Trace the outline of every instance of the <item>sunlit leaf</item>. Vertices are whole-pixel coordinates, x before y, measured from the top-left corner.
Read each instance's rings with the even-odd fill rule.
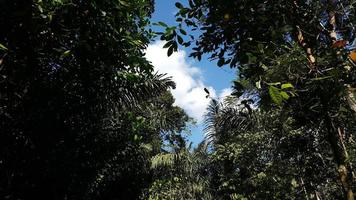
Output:
[[[255,84],[257,89],[261,89],[261,81],[257,81],[256,84]]]
[[[333,77],[331,76],[325,76],[323,77],[319,77],[313,78],[310,80],[316,81],[328,79]]]
[[[69,50],[67,50],[63,52],[62,55],[64,57],[66,57],[70,55],[71,53],[71,51]]]
[[[284,99],[288,100],[290,97],[286,92],[282,91],[281,90],[280,94]]]
[[[281,89],[294,88],[292,84],[290,83],[285,83],[287,84],[282,84],[281,87]]]
[[[353,52],[350,52],[349,56],[352,61],[356,62],[356,51],[351,51]]]
[[[269,86],[269,94],[273,102],[277,104],[277,105],[281,105],[283,98],[278,88],[273,86]]]
[[[4,45],[0,43],[0,49],[3,50],[8,50],[8,48],[4,46]]]
[[[123,0],[119,0],[119,3],[124,6],[128,7],[129,5],[129,3]]]

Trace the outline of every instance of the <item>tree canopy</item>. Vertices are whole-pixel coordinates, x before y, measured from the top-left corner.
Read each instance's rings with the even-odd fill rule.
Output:
[[[224,2],[209,0],[188,0],[186,5],[176,2],[178,10],[176,17],[179,26],[167,26],[160,39],[167,40],[168,55],[177,49],[178,44],[192,47],[191,56],[200,60],[203,54],[208,54],[211,60],[218,60],[217,66],[229,65],[238,68],[238,76],[234,82],[232,95],[236,100],[231,99],[223,109],[213,100],[208,116],[207,126],[213,142],[213,157],[217,156],[219,170],[217,184],[225,198],[240,198],[255,199],[268,198],[287,199],[298,196],[282,182],[292,182],[299,194],[304,194],[299,198],[334,199],[354,199],[354,172],[352,168],[353,156],[349,153],[354,147],[355,115],[355,31],[354,27],[355,17],[355,1],[263,1],[248,1],[240,0]],[[263,184],[263,179],[268,185],[272,182],[281,183],[282,189],[275,184],[271,188]],[[320,170],[326,172],[334,168],[333,175],[319,174]],[[194,39],[194,33],[185,38],[186,32],[197,31],[198,37]],[[331,157],[330,152],[333,152],[330,165],[325,160]],[[272,174],[267,174],[269,167],[274,168]],[[287,167],[277,172],[278,166]],[[289,170],[287,162],[293,163]],[[330,182],[335,182],[335,186],[329,186]],[[262,189],[252,189],[262,185]],[[265,197],[274,192],[274,196]],[[260,123],[265,120],[270,124]],[[339,188],[335,193],[333,188]],[[249,182],[257,178],[256,182]]]
[[[163,133],[167,135],[180,134],[189,118],[183,110],[173,105],[174,101],[168,89],[174,87],[174,83],[166,76],[153,73],[153,67],[144,57],[143,51],[152,38],[152,34],[146,27],[153,9],[153,2],[149,1],[64,1],[1,1],[0,34],[1,111],[0,160],[0,199],[137,199],[144,194],[151,180],[150,157],[160,152],[164,140]],[[166,136],[173,141],[177,139]]]
[[[356,179],[354,166],[356,162],[356,68],[355,12],[356,0],[289,1],[285,0],[270,0],[266,1],[248,0],[221,1],[213,0],[190,0],[177,2],[176,25],[160,22],[151,23],[150,17],[154,10],[154,0],[98,0],[82,1],[60,0],[1,0],[0,5],[0,150],[0,198],[13,200],[42,199],[101,199],[105,200],[126,199],[195,199],[199,200],[220,199],[242,200],[251,199],[355,199]],[[177,84],[164,74],[156,73],[144,53],[147,45],[158,37],[165,42],[168,57],[183,47],[192,49],[190,56],[199,60],[206,55],[220,67],[227,66],[238,69],[238,73],[232,85],[233,93],[221,101],[209,97],[211,102],[205,114],[205,140],[195,147],[185,138],[193,119],[175,104],[171,91]],[[163,28],[162,32],[151,31],[152,26]]]

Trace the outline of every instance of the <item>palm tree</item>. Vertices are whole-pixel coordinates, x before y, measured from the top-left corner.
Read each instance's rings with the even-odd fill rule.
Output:
[[[249,105],[246,100],[242,100],[240,104],[234,97],[229,97],[224,102],[220,102],[216,100],[212,99],[207,109],[205,116],[205,124],[206,140],[214,144],[224,143],[226,139],[230,138],[232,136],[251,129],[255,122],[255,113],[251,109]]]
[[[210,161],[208,157],[208,146],[204,141],[198,145],[198,147],[192,150],[192,144],[179,148],[174,149],[170,152],[166,151],[153,157],[151,161],[151,167],[158,177],[151,186],[149,199],[170,199],[205,200],[212,199],[211,190],[209,187],[209,171],[207,168]],[[160,176],[163,174],[167,176]],[[163,183],[165,184],[158,184]]]

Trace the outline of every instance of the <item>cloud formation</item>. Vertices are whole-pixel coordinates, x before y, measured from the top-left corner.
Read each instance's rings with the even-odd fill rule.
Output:
[[[176,89],[172,90],[172,93],[176,100],[174,104],[184,109],[188,114],[190,116],[196,119],[199,124],[203,121],[203,116],[205,112],[210,100],[205,96],[208,95],[204,92],[204,88],[208,89],[212,98],[221,97],[228,95],[231,90],[227,88],[223,90],[221,94],[217,95],[215,89],[212,87],[204,84],[202,71],[198,68],[192,65],[188,60],[187,54],[185,51],[181,50],[178,52],[173,53],[170,57],[167,57],[167,49],[163,49],[164,42],[160,41],[156,41],[155,43],[149,45],[146,52],[146,58],[151,62],[157,72],[165,74],[172,77],[172,79],[176,84]]]

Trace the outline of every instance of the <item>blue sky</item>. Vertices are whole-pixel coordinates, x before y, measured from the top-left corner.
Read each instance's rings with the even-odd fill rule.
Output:
[[[230,93],[231,82],[236,76],[236,71],[226,66],[221,68],[217,66],[215,61],[210,62],[205,55],[200,62],[188,57],[191,49],[180,47],[179,53],[175,53],[170,57],[166,57],[166,49],[162,48],[164,42],[156,40],[150,44],[147,50],[147,59],[151,61],[157,71],[161,73],[167,73],[176,82],[177,86],[176,90],[171,91],[176,99],[176,104],[184,109],[189,115],[197,120],[197,125],[191,129],[191,134],[188,139],[196,145],[204,138],[203,127],[203,116],[206,107],[209,102],[205,97],[204,87],[208,88],[212,96],[216,98],[222,98]],[[174,14],[176,13],[175,0],[155,0],[155,11],[152,17],[152,22],[162,21],[171,26],[176,25]],[[185,1],[181,1],[184,6]],[[153,29],[158,31],[154,26]]]

